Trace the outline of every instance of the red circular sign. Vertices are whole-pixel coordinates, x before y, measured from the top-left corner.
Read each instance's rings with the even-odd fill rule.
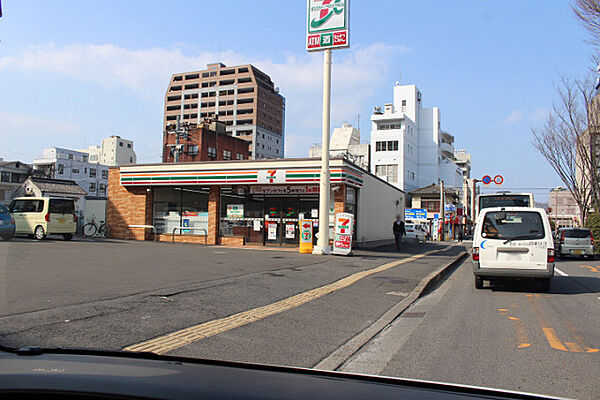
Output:
[[[500,175],[496,175],[493,180],[496,185],[501,185],[503,182],[503,177]]]
[[[487,185],[491,183],[492,179],[489,175],[485,175],[485,177],[484,175],[481,181],[483,181],[481,182]]]

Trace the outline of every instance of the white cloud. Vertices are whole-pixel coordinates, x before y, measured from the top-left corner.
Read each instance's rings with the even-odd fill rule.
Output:
[[[312,142],[320,141],[322,98],[322,53],[311,54],[289,55],[281,62],[229,51],[219,53],[205,52],[189,55],[183,53],[193,51],[183,46],[170,49],[159,48],[132,50],[112,44],[77,44],[65,46],[48,45],[25,47],[15,55],[0,57],[0,71],[17,71],[44,77],[54,74],[104,88],[123,88],[137,95],[142,99],[162,101],[170,76],[174,73],[204,69],[206,64],[220,60],[229,65],[252,63],[270,76],[286,98],[286,124],[289,155],[306,155],[307,148]],[[356,46],[349,50],[334,52],[332,72],[332,128],[344,121],[354,121],[369,99],[388,80],[392,57],[397,54],[410,51],[409,47],[378,43],[364,47]],[[161,126],[156,126],[155,140],[160,141]],[[46,147],[55,145],[48,137]],[[58,121],[62,120],[62,116],[57,116]]]
[[[507,118],[506,116],[505,122],[510,124],[520,122],[523,118],[524,114],[522,110],[514,110]]]

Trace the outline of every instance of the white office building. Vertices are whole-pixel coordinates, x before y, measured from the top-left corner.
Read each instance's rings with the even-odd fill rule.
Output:
[[[89,156],[89,162],[110,166],[120,166],[136,164],[137,160],[136,154],[133,148],[133,141],[121,138],[122,137],[114,135],[107,138],[103,138],[101,145],[89,146],[88,149],[78,150],[81,152],[86,152]]]
[[[344,157],[358,166],[368,171],[370,170],[369,160],[370,158],[370,145],[367,143],[361,143],[360,138],[360,131],[350,124],[344,123],[342,127],[334,129],[330,141],[330,157]],[[320,144],[309,148],[309,158],[320,158],[322,153],[322,148]]]
[[[454,163],[454,137],[441,129],[441,120],[440,111],[438,107],[423,108],[422,94],[415,85],[400,85],[397,81],[393,93],[393,103],[385,104],[384,108],[376,107],[371,119],[372,123],[371,140],[371,172],[407,192],[439,182],[443,180],[447,187],[461,188],[463,181],[462,169]]]
[[[42,156],[35,159],[33,163],[33,168],[36,174],[52,179],[73,180],[91,196],[104,197],[107,195],[108,175],[109,167],[89,160],[89,154],[84,152],[54,147],[54,148],[43,149]]]

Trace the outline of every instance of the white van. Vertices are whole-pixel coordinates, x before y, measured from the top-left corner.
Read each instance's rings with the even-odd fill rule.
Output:
[[[531,278],[539,280],[543,291],[549,291],[551,279],[554,273],[555,254],[551,228],[545,210],[540,208],[520,207],[497,207],[483,209],[478,217],[474,234],[472,255],[476,289],[482,289],[484,280],[491,281],[495,278]]]
[[[61,198],[37,197],[22,197],[13,199],[10,205],[9,210],[15,221],[16,229],[14,234],[22,234],[33,235],[36,239],[41,240],[50,234],[62,234],[65,240],[70,240],[76,231],[77,219],[75,212],[74,200]]]

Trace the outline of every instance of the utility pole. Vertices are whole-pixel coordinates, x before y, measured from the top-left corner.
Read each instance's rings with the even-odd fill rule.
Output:
[[[167,130],[167,134],[175,134],[175,145],[173,149],[174,159],[175,163],[179,163],[181,153],[183,153],[183,146],[180,142],[181,137],[182,138],[188,141],[189,137],[188,132],[189,127],[187,123],[183,124],[181,123],[180,116],[177,116],[177,120],[175,130]]]
[[[444,241],[445,239],[445,209],[444,182],[442,179],[440,182],[440,208],[441,230],[441,236],[440,241]]]
[[[323,81],[323,102],[322,137],[321,165],[320,178],[319,211],[319,228],[317,244],[313,250],[313,254],[330,254],[329,241],[329,228],[330,184],[329,152],[330,130],[330,106],[331,84],[331,68],[332,50],[327,48],[324,52]]]
[[[471,214],[472,226],[472,230],[474,230],[476,217],[477,217],[476,212],[476,183],[481,181],[476,179],[472,179],[471,198]]]

